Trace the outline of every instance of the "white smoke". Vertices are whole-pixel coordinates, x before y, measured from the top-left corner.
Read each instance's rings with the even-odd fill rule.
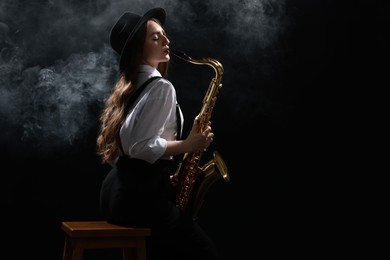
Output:
[[[171,38],[173,46],[182,46],[195,54],[212,55],[223,58],[228,83],[224,83],[223,93],[232,98],[239,97],[235,101],[250,107],[241,106],[241,109],[250,109],[251,104],[258,101],[253,92],[258,90],[248,85],[237,94],[236,83],[248,79],[247,71],[237,71],[235,61],[254,63],[251,59],[262,50],[274,45],[288,22],[284,1],[271,1],[247,0],[238,2],[233,0],[221,1],[186,1],[172,0],[164,1],[124,0],[108,1],[101,0],[82,2],[69,2],[61,0],[34,1],[14,0],[0,0],[0,104],[1,126],[6,134],[1,137],[0,142],[9,142],[9,136],[23,142],[33,141],[49,147],[54,144],[72,145],[74,140],[83,138],[97,121],[97,110],[112,88],[117,74],[117,58],[108,45],[109,30],[118,17],[126,10],[141,14],[153,7],[164,7],[167,12],[167,31]],[[257,69],[272,71],[272,65],[264,60]],[[241,111],[231,111],[232,115]],[[19,131],[12,132],[12,128]],[[189,93],[194,90],[188,89]]]

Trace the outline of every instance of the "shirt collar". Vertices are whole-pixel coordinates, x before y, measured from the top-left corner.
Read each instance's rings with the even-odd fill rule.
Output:
[[[139,73],[142,74],[147,75],[147,79],[148,78],[156,76],[161,76],[161,73],[155,68],[149,65],[143,64],[139,66]]]

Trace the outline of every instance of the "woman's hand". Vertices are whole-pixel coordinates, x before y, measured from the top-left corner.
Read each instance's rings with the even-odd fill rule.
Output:
[[[200,130],[201,126],[199,125],[199,121],[196,117],[195,119],[192,128],[188,136],[185,140],[186,144],[190,150],[188,151],[190,152],[194,152],[207,149],[213,140],[214,135],[211,128],[211,122],[209,122],[206,128],[202,131]]]
[[[167,147],[162,157],[174,156],[179,154],[183,154],[187,153],[200,151],[205,150],[209,147],[210,144],[213,140],[214,135],[212,132],[210,121],[203,131],[201,131],[201,128],[197,119],[195,119],[191,130],[187,138],[183,140],[179,140],[167,141]]]

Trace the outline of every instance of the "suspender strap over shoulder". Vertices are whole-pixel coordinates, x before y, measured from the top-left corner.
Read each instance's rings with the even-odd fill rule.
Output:
[[[128,110],[135,101],[140,95],[147,85],[152,81],[158,78],[161,78],[161,76],[154,76],[145,81],[133,94],[129,99],[127,104],[126,107],[126,111],[128,111]],[[180,105],[176,104],[176,108],[177,128],[177,140],[180,140],[181,138],[181,132],[182,124],[179,110],[179,106]],[[121,144],[120,148],[122,152],[123,156],[125,153]]]
[[[126,110],[127,112],[130,107],[135,101],[139,96],[147,85],[152,81],[155,79],[160,78],[162,77],[160,76],[155,76],[148,79],[137,89],[135,91],[131,97],[130,97],[126,106]]]
[[[155,76],[148,79],[137,89],[135,91],[131,97],[129,99],[127,104],[126,105],[126,110],[124,111],[128,111],[131,106],[140,95],[147,85],[152,81],[158,78],[161,78],[161,76]],[[125,155],[122,145],[120,147],[123,155],[124,153]]]

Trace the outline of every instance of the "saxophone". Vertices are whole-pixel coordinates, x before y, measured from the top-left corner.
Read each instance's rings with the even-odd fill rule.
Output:
[[[225,163],[220,154],[216,151],[213,152],[213,159],[206,163],[201,168],[199,165],[202,159],[203,151],[196,151],[198,152],[185,153],[175,173],[171,179],[172,183],[176,189],[176,206],[183,211],[191,215],[193,219],[197,218],[200,209],[204,201],[207,192],[213,183],[221,179],[228,183],[231,180]],[[169,51],[179,58],[193,64],[211,66],[215,72],[215,76],[211,81],[208,89],[204,98],[201,110],[197,117],[201,131],[205,130],[209,123],[219,90],[222,87],[221,80],[224,70],[222,64],[216,60],[211,58],[204,58],[200,60],[193,59],[184,53],[176,50]]]

